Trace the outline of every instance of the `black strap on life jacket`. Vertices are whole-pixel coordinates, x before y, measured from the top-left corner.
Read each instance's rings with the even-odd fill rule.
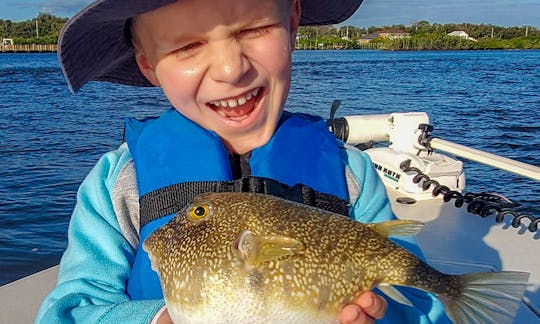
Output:
[[[152,221],[167,215],[180,211],[196,197],[201,194],[208,192],[246,192],[261,193],[280,197],[292,201],[319,208],[335,213],[347,216],[349,202],[329,194],[318,192],[307,186],[300,184],[294,185],[292,187],[271,179],[261,177],[247,176],[236,180],[228,181],[198,181],[175,184],[148,193],[139,198],[140,210],[140,228]]]

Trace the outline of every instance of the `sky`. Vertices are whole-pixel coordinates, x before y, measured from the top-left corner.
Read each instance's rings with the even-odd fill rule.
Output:
[[[425,20],[431,23],[459,23],[490,24],[502,26],[531,26],[540,27],[540,0],[402,0],[365,0],[359,10],[343,24],[361,27],[378,26],[397,24],[410,25],[414,22]],[[0,19],[8,19],[16,22],[31,19],[37,16],[39,12],[51,13],[60,17],[70,17],[93,0],[0,0]]]

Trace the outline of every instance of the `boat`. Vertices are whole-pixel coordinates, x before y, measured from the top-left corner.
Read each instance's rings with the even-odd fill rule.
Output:
[[[540,219],[531,215],[518,213],[512,210],[512,201],[494,193],[471,194],[466,192],[466,179],[461,158],[481,163],[539,181],[540,177],[540,167],[530,165],[433,137],[433,128],[426,113],[420,112],[334,117],[340,102],[334,102],[328,122],[329,128],[339,138],[349,144],[362,148],[370,157],[388,192],[394,212],[399,218],[420,220],[425,223],[423,230],[417,235],[417,240],[427,262],[441,271],[449,273],[508,270],[530,272],[530,278],[525,295],[513,323],[540,323],[540,260],[534,252],[540,238]],[[34,321],[39,305],[48,292],[55,286],[58,269],[58,265],[0,287],[0,323],[30,323]]]
[[[435,137],[427,114],[423,112],[397,113],[374,115],[348,116],[335,119],[334,114],[339,103],[335,103],[332,108],[329,126],[336,136],[347,143],[364,147],[386,188],[395,214],[398,218],[424,221],[424,228],[415,236],[428,264],[445,273],[458,274],[470,272],[501,271],[521,271],[530,273],[528,285],[513,323],[540,323],[540,259],[535,252],[540,239],[540,218],[529,214],[521,214],[512,208],[514,204],[507,198],[495,193],[485,193],[475,194],[466,192],[466,179],[462,161],[454,156],[480,163],[538,181],[540,181],[540,167],[527,164],[461,145]],[[377,147],[376,141],[389,144]]]

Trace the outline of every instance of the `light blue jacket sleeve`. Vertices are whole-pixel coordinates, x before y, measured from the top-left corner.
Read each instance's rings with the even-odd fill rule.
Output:
[[[149,323],[156,313],[165,303],[161,300],[131,301],[126,292],[126,284],[130,274],[135,252],[133,248],[124,237],[113,209],[112,198],[113,187],[120,171],[130,156],[124,145],[119,150],[105,154],[99,161],[83,182],[77,194],[77,202],[70,223],[68,234],[68,245],[61,260],[57,285],[42,303],[35,323]]]
[[[343,159],[352,172],[357,181],[360,192],[356,200],[352,203],[351,212],[354,218],[359,221],[364,223],[381,222],[396,219],[387,196],[385,187],[373,167],[368,155],[362,151],[352,148],[348,148],[343,151]],[[411,307],[396,302],[389,298],[385,298],[388,302],[388,309],[385,317],[377,323],[452,323],[447,317],[441,302],[431,294],[416,289],[405,287],[399,287],[400,292],[410,300],[416,307]],[[402,246],[413,253],[417,256],[424,259],[413,237],[403,237],[398,239],[392,238],[392,241]]]

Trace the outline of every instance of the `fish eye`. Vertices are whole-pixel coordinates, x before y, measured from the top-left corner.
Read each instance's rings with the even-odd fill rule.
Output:
[[[188,213],[190,218],[195,221],[199,221],[204,219],[211,215],[211,209],[209,205],[207,204],[197,204],[192,206],[191,207]]]

